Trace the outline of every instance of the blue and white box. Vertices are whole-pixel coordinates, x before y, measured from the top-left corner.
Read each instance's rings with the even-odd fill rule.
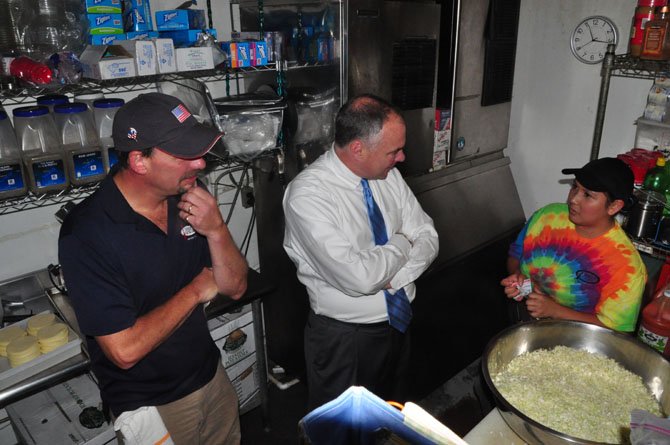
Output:
[[[107,14],[122,14],[121,0],[85,0],[86,13]]]
[[[94,45],[110,45],[118,41],[126,40],[126,34],[110,34],[108,35],[89,35],[89,44]]]
[[[157,30],[162,31],[174,30],[205,29],[206,27],[206,23],[204,10],[196,9],[182,9],[178,10],[167,10],[157,11],[155,14]]]
[[[122,14],[87,14],[87,18],[89,22],[89,34],[92,35],[115,34],[123,34]]]
[[[136,66],[136,72],[138,76],[153,75],[157,73],[156,48],[153,41],[147,40],[128,40],[118,43],[122,46],[132,55],[135,60]]]
[[[159,37],[159,31],[132,31],[126,33],[126,40],[149,40],[154,39]]]
[[[138,31],[149,31],[153,30],[152,15],[151,16],[150,4],[148,0],[124,0],[124,11],[123,16],[125,31],[129,32]]]

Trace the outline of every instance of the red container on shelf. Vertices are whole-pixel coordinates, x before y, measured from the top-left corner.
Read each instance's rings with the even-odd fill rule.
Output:
[[[663,354],[666,358],[670,358],[670,290],[666,285],[664,289],[656,294],[651,302],[645,306],[642,311],[641,322],[638,331],[638,338],[659,352]]]
[[[626,163],[631,169],[634,175],[634,185],[641,185],[644,181],[648,168],[646,159],[641,159],[637,157],[632,154],[621,154],[616,156]]]
[[[668,0],[638,0],[638,6],[646,6],[655,7],[664,6],[668,4]]]
[[[644,41],[644,32],[647,22],[653,20],[655,7],[651,6],[638,6],[634,13],[629,43],[629,52],[632,57],[639,57],[641,54]]]

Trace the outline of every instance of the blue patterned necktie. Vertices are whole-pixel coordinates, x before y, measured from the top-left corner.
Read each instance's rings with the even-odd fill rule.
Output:
[[[410,303],[405,291],[401,288],[394,295],[384,289],[390,325],[401,332],[406,332],[412,317],[412,311]],[[367,210],[376,246],[377,245],[385,245],[388,241],[383,215],[375,201],[368,183],[367,179],[362,179],[361,182]]]

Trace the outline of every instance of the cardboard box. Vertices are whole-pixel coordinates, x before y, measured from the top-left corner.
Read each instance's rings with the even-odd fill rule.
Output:
[[[153,40],[156,48],[157,66],[158,73],[169,73],[177,71],[175,49],[171,39],[159,38]]]
[[[229,368],[255,352],[255,340],[253,319],[252,312],[248,311],[235,318],[223,317],[218,317],[213,319],[208,322],[208,326],[210,330],[210,334],[221,353],[221,360],[225,368]]]
[[[214,67],[212,48],[210,47],[191,47],[189,48],[176,48],[175,50],[177,63],[177,71],[191,71],[213,69]]]
[[[126,40],[119,43],[134,57],[136,68],[137,76],[152,75],[157,73],[157,63],[156,48],[152,40]]]
[[[136,76],[135,61],[131,54],[119,45],[90,45],[85,48],[80,57],[83,69],[83,76],[86,78],[97,79],[101,80],[134,77]]]
[[[73,444],[100,445],[117,443],[113,426],[96,416],[103,414],[100,410],[102,404],[97,385],[87,373],[54,386],[42,392],[26,398],[5,407],[21,443],[30,445]],[[92,428],[88,428],[83,425],[80,419],[84,420],[84,409],[88,413],[93,412],[92,416],[88,416],[88,421],[97,420],[89,424]]]
[[[122,14],[121,0],[85,0],[85,7],[87,13],[98,14]]]
[[[237,394],[241,411],[251,409],[250,405],[255,395],[259,393],[259,378],[257,358],[255,353],[254,353],[231,367],[225,370]]]
[[[434,148],[434,152],[440,152],[449,150],[451,141],[451,111],[444,109],[436,109],[435,114]]]
[[[161,31],[160,36],[164,38],[169,38],[173,40],[175,47],[185,47],[192,46],[197,42],[199,37],[205,32],[211,35],[215,38],[217,38],[217,33],[215,29],[209,29],[205,30],[197,29],[193,29],[191,30],[181,30]]]
[[[87,18],[89,22],[89,29],[88,31],[90,35],[117,34],[123,34],[124,32],[122,18],[121,14],[87,14]]]
[[[268,52],[267,43],[264,41],[252,41],[251,61],[251,65],[254,66],[266,65],[268,62]]]
[[[175,10],[164,10],[155,12],[156,25],[156,29],[160,31],[175,30],[202,29],[206,29],[206,23],[204,10],[198,9],[179,9]]]
[[[117,41],[126,40],[126,34],[111,34],[109,35],[89,35],[89,44],[94,45],[109,45],[114,44],[113,42]]]

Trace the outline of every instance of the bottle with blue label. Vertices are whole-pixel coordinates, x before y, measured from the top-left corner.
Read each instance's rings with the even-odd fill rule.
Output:
[[[93,103],[95,122],[98,136],[103,153],[107,158],[107,163],[109,170],[117,163],[118,159],[112,136],[114,117],[116,113],[124,104],[124,100],[120,98],[108,98],[96,100]]]
[[[0,199],[13,198],[27,194],[27,182],[25,179],[21,156],[21,151],[16,139],[13,127],[7,114],[4,110],[0,109]]]
[[[56,126],[60,135],[62,147],[65,154],[67,170],[71,183],[75,185],[82,185],[98,181],[104,178],[107,170],[107,162],[104,157],[99,142],[87,105],[81,102],[74,102],[69,104],[58,105],[54,107]]]
[[[69,187],[69,180],[66,173],[64,152],[61,147],[53,118],[49,114],[47,106],[29,106],[27,107],[20,107],[13,110],[15,130],[18,144],[21,148],[25,167],[28,174],[28,187],[35,194],[64,190]]]

